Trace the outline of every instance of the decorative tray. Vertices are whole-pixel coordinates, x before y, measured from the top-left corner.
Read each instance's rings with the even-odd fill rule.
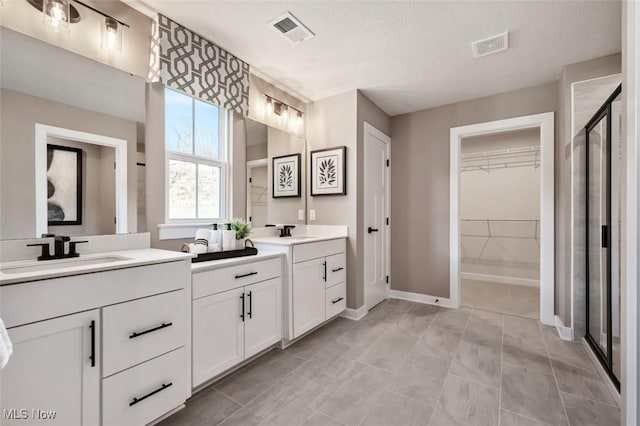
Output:
[[[246,248],[239,250],[222,251],[218,252],[206,253],[198,254],[197,257],[191,259],[192,263],[195,263],[208,261],[248,256],[257,255],[259,251],[253,247],[246,247]]]

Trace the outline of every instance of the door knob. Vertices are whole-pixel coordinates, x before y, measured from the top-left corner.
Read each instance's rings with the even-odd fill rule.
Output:
[[[370,227],[368,227],[368,233],[370,234],[374,232],[378,232],[378,229]]]

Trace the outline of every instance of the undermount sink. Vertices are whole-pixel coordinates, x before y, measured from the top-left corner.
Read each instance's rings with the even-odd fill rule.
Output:
[[[104,257],[80,258],[74,258],[58,260],[30,262],[17,265],[0,266],[0,271],[6,274],[11,274],[37,272],[62,269],[80,266],[86,266],[104,264],[126,260],[130,260],[131,258],[120,256],[106,256]]]

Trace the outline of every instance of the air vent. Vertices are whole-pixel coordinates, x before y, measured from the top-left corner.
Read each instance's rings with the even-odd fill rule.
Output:
[[[284,36],[290,43],[297,44],[303,41],[311,38],[315,36],[314,34],[289,12],[269,22],[268,25],[276,30],[280,34]]]
[[[496,53],[507,50],[509,48],[508,41],[508,31],[501,34],[483,39],[472,43],[472,48],[474,57],[478,58]]]

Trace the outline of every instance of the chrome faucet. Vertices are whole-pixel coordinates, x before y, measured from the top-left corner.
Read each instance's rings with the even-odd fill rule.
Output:
[[[82,243],[86,243],[89,241],[71,241],[70,236],[63,236],[52,234],[42,234],[42,238],[54,238],[54,254],[50,255],[50,243],[41,243],[27,244],[27,246],[40,246],[42,249],[41,255],[37,259],[38,261],[45,260],[50,260],[67,258],[80,257],[76,250],[76,245]],[[65,243],[69,242],[69,249],[67,253],[65,253]]]

